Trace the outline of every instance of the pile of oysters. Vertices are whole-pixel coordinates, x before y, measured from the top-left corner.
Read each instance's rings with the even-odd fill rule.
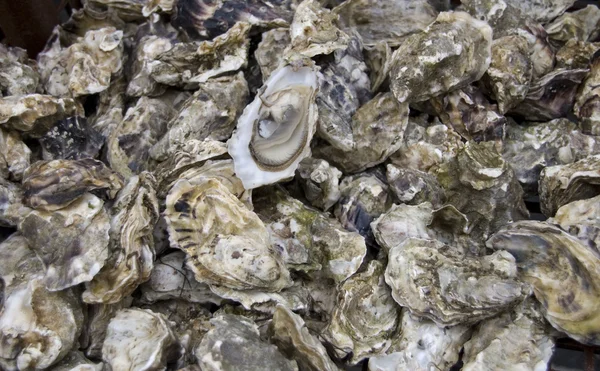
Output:
[[[546,370],[558,338],[568,337],[582,343],[600,345],[600,7],[579,5],[573,0],[194,0],[88,0],[56,29],[35,61],[22,49],[0,45],[0,369],[5,370],[325,370]]]

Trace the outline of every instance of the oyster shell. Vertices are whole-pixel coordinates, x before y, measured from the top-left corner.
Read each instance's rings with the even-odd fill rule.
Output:
[[[400,307],[393,301],[389,287],[385,283],[383,274],[385,268],[383,264],[374,260],[368,264],[366,270],[351,277],[341,285],[336,305],[329,322],[323,333],[323,337],[333,346],[337,357],[343,358],[351,354],[350,363],[354,364],[367,357],[383,353],[390,347],[393,338],[399,330],[400,320]]]
[[[202,370],[211,371],[223,370],[228,371],[247,369],[266,370],[278,370],[285,371],[298,370],[296,363],[285,358],[274,345],[263,342],[260,338],[257,325],[246,317],[228,314],[215,316],[210,322],[213,328],[204,336],[200,345],[196,348],[195,353],[198,360],[198,364]]]
[[[426,201],[431,202],[433,206],[437,208],[443,204],[445,200],[445,196],[444,191],[435,176],[418,170],[400,168],[392,164],[387,164],[386,178],[390,188],[400,202],[411,205],[416,205]]]
[[[388,79],[388,75],[391,63],[392,51],[389,45],[385,42],[378,42],[371,46],[365,46],[364,55],[366,64],[369,70],[369,76],[371,83],[371,92],[377,92],[384,83]]]
[[[122,75],[116,81],[112,82],[109,88],[98,95],[98,103],[95,113],[89,117],[90,124],[94,129],[102,134],[106,138],[108,138],[114,129],[122,122],[125,105],[125,95],[126,83],[125,79]]]
[[[463,9],[475,18],[487,22],[493,30],[493,35],[495,39],[510,35],[516,29],[522,28],[528,23],[529,19],[518,7],[513,5],[511,1],[501,0],[460,0]]]
[[[222,183],[214,179],[208,179],[197,186],[184,179],[180,179],[173,187],[167,196],[165,215],[168,227],[171,246],[185,251],[188,256],[187,266],[194,272],[197,281],[205,283],[224,286],[235,289],[259,289],[265,291],[278,291],[291,284],[290,276],[279,255],[270,244],[267,229],[257,216],[246,208]]]
[[[88,3],[95,4],[106,7],[112,10],[114,10],[119,17],[126,21],[133,21],[142,19],[154,12],[160,10],[167,13],[170,13],[176,1],[174,0],[88,0]]]
[[[34,94],[19,96],[12,96],[0,98],[0,123],[9,128],[26,132],[32,136],[39,136],[43,134],[54,125],[56,121],[64,119],[71,116],[76,116],[83,115],[84,111],[80,103],[70,98],[59,98],[48,95]]]
[[[23,204],[23,191],[19,185],[6,180],[0,176],[0,226],[9,227],[16,227],[22,219],[24,217],[33,210]]]
[[[389,259],[385,274],[385,282],[391,287],[394,300],[402,306],[408,307],[413,314],[428,318],[440,325],[445,326],[473,324],[483,319],[491,317],[513,306],[529,294],[529,286],[516,280],[516,270],[515,259],[507,252],[499,252],[480,258],[466,256],[459,248],[449,246],[435,240],[410,238],[400,244],[393,246],[389,252]]]
[[[95,363],[85,357],[82,352],[78,351],[70,351],[60,362],[52,367],[51,371],[101,371],[105,368],[103,363]]]
[[[291,43],[291,40],[288,28],[278,28],[262,33],[262,38],[254,53],[255,58],[260,68],[263,82],[266,82],[274,70],[275,71],[284,61],[284,52]]]
[[[310,333],[302,317],[294,313],[288,308],[282,305],[277,305],[271,322],[269,326],[270,340],[276,344],[280,351],[298,362],[299,366],[302,370],[315,371],[337,371],[339,369],[329,357],[325,348],[315,336]]]
[[[468,371],[492,369],[502,369],[519,368],[533,370],[548,368],[554,346],[554,340],[548,334],[546,322],[539,312],[533,300],[528,299],[512,311],[504,313],[497,317],[483,321],[476,328],[470,340],[465,344],[463,360],[463,370]]]
[[[217,37],[211,41],[194,42],[173,44],[172,48],[158,55],[154,60],[149,62],[150,75],[156,82],[167,85],[182,87],[186,89],[196,89],[199,83],[206,82],[209,78],[218,77],[238,70],[246,65],[248,57],[250,23],[238,22],[224,34]]]
[[[587,41],[594,40],[600,33],[597,29],[600,24],[600,8],[591,4],[584,8],[573,12],[565,13],[556,19],[551,23],[545,26],[546,31],[550,39],[562,44],[570,40]]]
[[[567,116],[572,110],[576,95],[579,87],[589,70],[585,69],[568,70],[562,69],[557,69],[533,82],[523,102],[510,111],[511,114],[520,116],[531,121],[546,121]]]
[[[149,370],[164,369],[168,361],[178,359],[180,348],[175,335],[171,328],[172,324],[161,314],[155,313],[149,310],[131,308],[118,311],[116,315],[109,323],[102,350],[102,359],[114,370]]]
[[[30,159],[31,151],[16,132],[7,130],[0,127],[0,178],[9,179],[19,181],[22,179],[23,174],[30,164]]]
[[[312,57],[323,54],[330,54],[336,50],[345,49],[349,41],[349,36],[338,28],[337,24],[338,16],[334,13],[327,9],[322,7],[317,0],[304,0],[298,6],[294,14],[293,21],[290,26],[290,32],[291,46],[293,51],[307,57]]]
[[[498,103],[499,110],[502,114],[517,106],[522,101],[526,98],[533,76],[533,67],[528,40],[524,37],[520,35],[512,35],[495,39],[492,44],[491,55],[491,63],[483,78],[484,81],[489,88],[493,96]]]
[[[554,19],[563,13],[575,3],[575,0],[549,0],[531,1],[509,0],[503,0],[507,4],[518,9],[523,13],[541,23],[545,23]]]
[[[107,214],[103,207],[103,201],[87,192],[68,206],[57,211],[33,211],[22,219],[19,225],[19,229],[44,265],[45,271],[44,283],[49,291],[58,291],[81,283],[90,281],[103,267],[108,256],[108,246],[110,222]]]
[[[317,88],[317,76],[314,67],[306,66],[292,66],[288,65],[280,68],[272,74],[254,100],[245,109],[237,124],[237,129],[228,143],[228,151],[234,161],[236,175],[241,179],[246,189],[251,189],[263,185],[273,183],[293,175],[300,161],[310,154],[310,142],[316,128],[317,108],[314,102]]]
[[[556,52],[556,68],[575,69],[584,69],[589,67],[594,55],[600,48],[600,43],[593,43],[575,40],[576,39],[570,39]],[[577,106],[577,99],[576,104]]]
[[[544,316],[554,327],[580,342],[598,344],[600,331],[598,316],[598,298],[599,256],[597,251],[559,228],[546,223],[534,221],[523,221],[505,226],[487,241],[487,247],[497,250],[505,250],[514,255],[517,263],[519,277],[533,286],[535,296],[541,304],[541,310]]]
[[[471,328],[464,326],[442,327],[429,320],[412,316],[409,310],[403,309],[401,317],[401,332],[398,338],[393,339],[394,343],[387,354],[370,358],[368,365],[369,371],[390,371],[413,370],[417,371],[437,369],[442,370],[450,369],[459,359],[460,350],[471,335]]]
[[[369,0],[348,0],[333,9],[333,13],[338,15],[343,30],[348,33],[355,30],[359,33],[365,45],[372,46],[379,42],[385,42],[392,47],[400,46],[407,36],[424,30],[434,21],[438,13],[428,0],[407,0],[397,1],[387,0],[383,1]]]
[[[600,245],[600,225],[598,216],[600,215],[600,196],[590,198],[572,202],[560,207],[553,218],[548,219],[549,223],[557,224],[572,235],[577,237],[584,242],[595,248]]]
[[[17,47],[8,47],[0,43],[0,96],[6,96],[15,95],[17,96],[31,94],[38,92],[38,88],[40,77],[35,62],[29,59],[25,50]]]
[[[88,311],[87,315],[88,319],[81,339],[86,346],[85,354],[90,358],[97,359],[102,359],[102,349],[109,323],[115,316],[119,310],[130,307],[132,304],[132,298],[126,298],[123,300],[115,304],[99,304],[95,305],[91,304],[87,305]]]
[[[539,184],[540,208],[543,214],[550,217],[562,206],[574,201],[593,197],[600,194],[600,155],[596,155],[587,157],[571,164],[546,167],[541,172]]]
[[[410,36],[405,41],[393,54],[390,75],[391,90],[400,103],[409,102],[419,102],[452,90],[463,87],[481,78],[489,66],[491,59],[492,29],[486,23],[472,18],[468,13],[460,12],[441,12],[435,22],[424,31]]]
[[[590,67],[590,71],[586,77],[577,95],[573,111],[576,117],[579,119],[583,132],[594,135],[600,135],[600,89],[598,85],[600,81],[600,56],[596,51]]]
[[[113,27],[107,27],[101,29],[88,31],[83,38],[78,38],[76,42],[67,48],[61,48],[60,38],[56,37],[38,57],[38,63],[45,90],[50,94],[56,96],[80,96],[98,93],[108,88],[113,74],[117,74],[122,69],[123,49],[123,32]]]
[[[150,149],[149,153],[152,158],[159,161],[164,160],[172,153],[182,146],[190,139],[201,140],[208,138],[216,140],[225,140],[230,137],[236,122],[246,104],[249,89],[241,71],[237,75],[211,79],[205,83],[201,83],[198,91],[184,102],[178,113],[171,120],[167,125],[169,129],[159,141]]]
[[[152,233],[159,216],[158,201],[154,190],[156,181],[150,173],[144,172],[137,176],[133,176],[118,194],[111,209],[110,232],[110,256],[104,268],[100,270],[89,284],[82,297],[86,303],[116,303],[132,293],[143,282],[147,281],[150,277],[155,256],[154,246]]]
[[[304,192],[305,197],[309,201],[311,205],[326,211],[336,204],[341,195],[339,188],[339,183],[342,173],[335,167],[330,165],[327,161],[313,158],[306,158],[299,163],[299,167],[296,171],[296,179]]]
[[[63,120],[59,120],[54,127],[47,132],[40,140],[42,147],[44,160],[53,160],[60,159],[77,160],[85,158],[93,158],[97,157],[104,142],[105,137],[90,125],[85,117],[69,117]]]
[[[105,190],[109,198],[113,198],[123,185],[121,178],[103,163],[93,159],[88,158],[80,160],[64,160],[38,161],[28,168],[24,174],[23,180],[24,200],[25,204],[37,210],[50,211],[61,209],[78,200],[90,191]]]

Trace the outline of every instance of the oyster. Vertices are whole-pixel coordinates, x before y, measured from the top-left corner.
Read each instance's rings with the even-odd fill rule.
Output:
[[[37,92],[40,78],[35,62],[29,59],[25,50],[17,47],[10,48],[0,43],[0,97],[13,95],[18,96],[23,95],[32,94]]]
[[[289,309],[282,305],[277,305],[276,309],[269,327],[270,338],[284,354],[298,362],[300,369],[311,371],[335,371],[339,370],[335,364],[329,357],[325,348],[315,336],[310,333],[302,317],[294,313]]]
[[[470,340],[465,344],[463,360],[464,364],[463,370],[468,371],[491,369],[502,369],[519,368],[533,370],[544,369],[548,368],[554,345],[554,341],[548,334],[546,322],[539,312],[533,300],[529,299],[518,306],[512,311],[504,313],[497,317],[483,321],[476,328]]]
[[[435,22],[424,31],[410,36],[405,41],[393,54],[390,75],[391,90],[400,103],[409,102],[419,102],[452,90],[463,87],[481,78],[489,66],[491,59],[492,30],[486,23],[472,18],[468,13],[460,12],[441,12]]]
[[[572,164],[551,166],[543,169],[540,176],[539,186],[540,202],[540,208],[543,214],[550,217],[554,215],[558,208],[571,202],[596,196],[600,194],[600,155],[596,155],[587,157]]]
[[[392,51],[389,45],[385,42],[378,42],[372,46],[365,46],[364,54],[365,62],[369,70],[369,78],[371,82],[371,92],[377,92],[387,79],[391,63]]]
[[[327,161],[313,158],[306,158],[299,163],[299,167],[296,171],[296,178],[303,190],[306,198],[312,205],[326,211],[336,204],[341,195],[339,188],[339,180],[343,174],[335,167],[330,165]]]
[[[0,127],[0,178],[9,179],[17,181],[21,181],[24,171],[30,166],[30,159],[31,151],[25,143],[21,139],[17,133],[13,131],[5,130]]]
[[[563,14],[551,23],[545,26],[546,31],[550,39],[559,43],[564,43],[570,40],[587,41],[593,40],[600,35],[598,28],[600,24],[600,8],[591,4],[586,7],[576,11]]]
[[[71,351],[57,364],[52,367],[51,371],[101,371],[105,368],[103,363],[95,363],[85,357],[82,352],[78,351]]]
[[[531,1],[509,0],[502,0],[507,4],[518,9],[523,13],[539,22],[544,23],[551,21],[563,13],[575,3],[575,0],[549,0]]]
[[[515,29],[524,28],[530,19],[527,15],[523,13],[521,9],[510,2],[512,1],[500,0],[460,0],[463,9],[475,18],[487,22],[493,30],[493,35],[495,39],[501,38],[509,35],[513,33]]]
[[[167,156],[182,146],[190,139],[201,140],[208,138],[216,140],[225,140],[230,137],[236,122],[246,104],[248,93],[248,88],[242,72],[232,76],[211,79],[199,85],[199,90],[191,97],[185,101],[179,111],[167,125],[168,129],[162,138],[150,149],[149,153],[152,158],[159,161],[165,160]]]
[[[0,176],[0,226],[7,227],[16,227],[22,219],[24,217],[33,210],[23,204],[23,191],[19,185],[6,180]]]
[[[337,25],[337,15],[329,10],[322,7],[317,0],[303,0],[296,9],[290,28],[291,47],[293,51],[307,57],[312,57],[323,54],[329,54],[337,50],[344,49],[348,46],[349,39],[348,35],[339,29]]]
[[[448,326],[461,324],[468,325],[493,316],[511,307],[529,295],[529,286],[516,280],[516,271],[515,258],[505,252],[499,252],[480,258],[466,256],[459,248],[446,245],[438,241],[414,238],[410,238],[400,244],[393,246],[389,252],[389,259],[385,274],[385,282],[391,287],[394,300],[402,306],[408,307],[413,314],[431,319],[439,325]]]
[[[278,28],[263,33],[261,41],[258,45],[254,53],[254,56],[260,68],[263,82],[267,81],[273,71],[274,71],[281,65],[284,60],[284,52],[291,42],[290,36],[288,28]]]
[[[517,263],[519,277],[533,286],[535,296],[541,304],[541,310],[544,316],[554,327],[580,342],[596,344],[600,343],[600,323],[597,310],[598,304],[599,255],[597,251],[559,228],[543,222],[531,221],[522,221],[505,226],[487,241],[487,246],[496,250],[505,250],[514,255]]]
[[[579,69],[573,70],[557,69],[533,82],[523,102],[510,111],[511,114],[520,116],[531,121],[546,121],[567,116],[572,110],[576,95],[579,87],[588,72],[588,69]]]
[[[127,21],[133,21],[142,19],[148,16],[152,13],[160,9],[163,12],[170,13],[176,1],[174,0],[89,0],[88,3],[100,5],[108,8],[114,10],[119,17]]]
[[[385,42],[392,47],[400,46],[407,36],[424,30],[434,21],[438,13],[428,0],[405,0],[399,1],[387,0],[383,1],[367,0],[348,0],[333,9],[333,13],[339,15],[339,22],[346,33],[355,30],[359,33],[365,45],[372,46],[379,42]]]
[[[392,164],[387,164],[386,178],[390,188],[400,202],[412,205],[416,205],[426,201],[430,202],[436,208],[442,205],[445,200],[445,196],[444,191],[435,176],[418,170],[400,168]]]
[[[85,117],[69,117],[63,120],[59,120],[56,125],[45,134],[40,140],[43,150],[43,156],[44,160],[54,160],[58,159],[77,160],[85,158],[93,158],[97,157],[104,142],[105,137],[90,125]]]
[[[491,63],[483,78],[484,81],[489,88],[493,96],[498,103],[499,110],[502,114],[517,106],[522,101],[526,98],[533,76],[533,67],[528,40],[524,37],[520,35],[512,35],[495,39],[492,44],[491,55]]]
[[[577,237],[584,242],[595,248],[600,245],[600,224],[598,218],[600,214],[600,195],[592,198],[581,200],[571,202],[559,208],[553,218],[548,219],[549,223],[557,224],[572,235]]]
[[[600,56],[596,51],[590,67],[590,71],[586,77],[577,95],[573,111],[576,117],[579,119],[583,132],[594,135],[600,135],[600,89],[598,85],[600,81]]]
[[[88,319],[81,339],[83,343],[82,348],[87,344],[85,353],[89,358],[98,359],[102,359],[102,349],[106,334],[107,329],[110,322],[115,316],[119,310],[130,307],[132,304],[132,298],[126,298],[119,303],[111,304],[107,304],[87,305],[88,310],[87,317]]]
[[[24,174],[23,180],[24,200],[27,205],[35,209],[46,211],[52,211],[66,207],[91,191],[105,190],[109,198],[113,198],[123,185],[121,178],[103,163],[93,159],[88,158],[80,160],[61,160],[39,161],[30,166]]]
[[[574,39],[570,39],[556,52],[556,68],[575,69],[584,69],[589,67],[594,55],[600,48],[600,43],[595,43],[580,41]],[[577,105],[577,99],[576,101],[576,107]]]
[[[149,310],[131,308],[118,311],[116,315],[109,323],[102,350],[102,359],[114,370],[148,370],[165,369],[167,362],[178,358],[180,350],[176,337],[171,328],[172,324],[161,314],[155,313]]]
[[[251,189],[263,185],[273,183],[293,175],[300,161],[309,155],[311,140],[316,128],[317,112],[315,101],[317,86],[317,75],[313,66],[294,66],[288,65],[274,71],[254,100],[245,109],[237,124],[237,129],[228,143],[229,153],[234,161],[236,175],[241,179],[246,189]]]
[[[46,271],[43,281],[47,288],[52,291],[58,291],[81,283],[90,281],[103,267],[108,256],[108,245],[109,217],[104,209],[102,200],[91,194],[86,193],[66,207],[55,211],[33,211],[22,219],[19,225],[19,229],[43,263]]]
[[[159,216],[158,201],[154,190],[156,181],[150,173],[143,172],[138,176],[133,176],[118,194],[111,208],[110,235],[110,256],[104,268],[100,270],[90,283],[83,295],[83,300],[88,303],[116,303],[132,293],[140,283],[147,281],[150,277],[155,256],[152,232]]]
[[[401,317],[401,333],[398,338],[393,339],[394,344],[386,354],[370,358],[368,365],[369,371],[390,371],[413,370],[417,371],[434,369],[445,370],[449,369],[458,361],[461,348],[471,335],[471,328],[464,326],[442,327],[429,320],[412,316],[409,310],[403,309]]]
[[[76,116],[83,115],[84,111],[80,103],[70,98],[59,98],[48,95],[32,94],[20,96],[12,96],[0,98],[0,124],[9,128],[26,132],[30,135],[38,137],[54,126],[55,122],[71,116]]]
[[[390,347],[393,338],[399,330],[399,322],[400,307],[393,301],[389,287],[385,283],[383,275],[385,268],[380,262],[374,260],[368,264],[366,270],[351,277],[341,285],[338,299],[330,320],[322,335],[334,348],[337,357],[343,358],[351,354],[350,363],[354,364],[367,357],[383,353]]]
[[[56,96],[80,96],[98,93],[108,88],[113,74],[117,74],[122,69],[123,47],[123,32],[113,27],[108,27],[100,29],[87,31],[84,37],[80,38],[73,44],[67,48],[61,48],[60,37],[56,37],[38,57],[38,62],[42,80],[45,90],[50,94]]]
[[[267,228],[254,213],[250,211],[218,180],[208,179],[196,186],[184,179],[177,181],[167,196],[165,215],[168,227],[171,246],[185,251],[188,256],[187,266],[194,272],[196,279],[200,282],[242,290],[247,289],[260,289],[264,291],[279,291],[291,284],[290,276],[279,255],[270,244]]]
[[[154,60],[149,62],[150,75],[156,82],[167,85],[182,87],[186,89],[196,89],[199,83],[206,82],[209,78],[218,77],[238,70],[246,65],[248,56],[250,23],[239,22],[224,34],[216,37],[213,41],[194,42],[173,44],[172,48],[158,55]]]
[[[106,138],[108,138],[114,129],[122,122],[125,105],[125,95],[126,83],[125,78],[122,76],[113,82],[109,88],[98,95],[98,104],[96,108],[96,112],[90,116],[89,120],[92,127]]]

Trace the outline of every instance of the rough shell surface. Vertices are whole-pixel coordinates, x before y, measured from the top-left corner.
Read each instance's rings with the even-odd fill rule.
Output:
[[[600,43],[596,42],[595,43],[580,41],[574,39],[570,39],[556,52],[556,68],[577,69],[584,69],[589,67],[592,68],[590,64],[595,54],[600,48]]]
[[[401,168],[391,164],[386,165],[386,176],[387,182],[390,188],[400,202],[411,205],[416,205],[428,201],[436,208],[442,205],[445,200],[444,190],[438,182],[436,177],[428,173],[417,170]]]
[[[586,7],[577,11],[566,13],[557,18],[550,24],[544,27],[550,39],[562,43],[566,42],[570,40],[587,41],[593,40],[599,35],[598,26],[600,23],[600,8],[591,4]]]
[[[582,129],[584,133],[595,135],[600,134],[600,90],[598,87],[600,80],[600,56],[597,55],[593,60],[590,67],[590,71],[586,77],[577,95],[573,111],[575,115],[579,118]]]
[[[31,149],[22,141],[17,132],[10,130],[6,130],[0,127],[0,178],[9,179],[15,181],[21,181],[23,174],[30,164]]]
[[[0,226],[9,227],[16,227],[22,219],[24,217],[33,210],[23,204],[23,192],[21,187],[17,184],[4,179],[5,178],[0,178]]]
[[[284,60],[284,52],[291,42],[288,28],[278,28],[263,33],[261,41],[258,45],[254,53],[256,61],[260,67],[263,82],[267,81],[273,71],[277,70]]]
[[[298,169],[296,171],[296,178],[303,190],[305,196],[311,205],[326,211],[336,204],[341,195],[339,188],[339,183],[342,173],[335,167],[331,165],[325,160],[313,158],[306,158],[300,162]]]
[[[104,144],[105,137],[95,129],[92,126],[85,117],[69,117],[63,120],[59,120],[54,127],[49,130],[40,140],[43,150],[43,160],[49,160],[62,159],[77,160],[85,158],[94,158],[98,156],[101,148]]]
[[[37,92],[40,78],[35,62],[28,58],[25,50],[17,47],[8,47],[0,43],[0,96],[21,95],[31,94]]]

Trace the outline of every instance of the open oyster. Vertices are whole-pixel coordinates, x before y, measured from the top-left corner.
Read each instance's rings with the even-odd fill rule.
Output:
[[[103,267],[108,256],[108,245],[109,217],[104,209],[102,200],[91,194],[86,193],[63,209],[52,211],[33,211],[20,222],[19,229],[43,263],[46,270],[44,280],[46,287],[52,291],[58,291],[81,283],[90,281]]]
[[[522,221],[505,226],[488,240],[487,246],[497,250],[505,250],[514,255],[517,263],[519,277],[533,286],[535,296],[541,304],[543,315],[554,327],[580,342],[600,344],[600,322],[598,318],[598,291],[600,274],[599,253],[575,237],[570,235],[557,227],[543,222],[531,221]]]
[[[465,345],[465,352],[463,358],[464,365],[462,369],[466,371],[471,371],[487,369],[502,369],[519,368],[532,370],[547,369],[554,346],[554,342],[548,333],[546,321],[538,311],[538,307],[533,300],[529,299],[517,306],[513,311],[504,313],[497,317],[483,321],[477,326],[471,338]]]
[[[400,103],[425,101],[432,97],[467,85],[481,78],[489,66],[491,59],[492,30],[486,23],[478,20],[463,12],[441,12],[435,22],[424,31],[410,36],[405,41],[394,53],[390,73],[391,90]]]
[[[600,88],[598,88],[600,81],[600,56],[597,52],[592,61],[589,74],[586,77],[576,97],[576,100],[573,109],[574,114],[579,118],[583,132],[594,135],[600,135]]]
[[[326,211],[332,207],[339,199],[341,195],[339,188],[339,180],[342,174],[336,167],[330,165],[327,161],[313,158],[306,158],[300,162],[296,174],[296,178],[300,184],[308,201],[314,206],[322,209]]]
[[[40,78],[35,62],[29,59],[25,50],[17,47],[8,47],[0,43],[0,96],[21,95],[31,94],[37,92]]]
[[[374,260],[369,263],[365,271],[352,276],[341,285],[336,305],[332,314],[330,321],[324,331],[323,336],[334,347],[336,355],[341,359],[351,354],[350,363],[354,364],[369,356],[381,354],[387,350],[392,343],[392,339],[399,330],[399,318],[400,308],[392,298],[390,290],[384,280],[384,265]]]
[[[161,314],[155,313],[149,310],[132,309],[121,309],[109,323],[102,351],[102,358],[114,370],[151,370],[164,369],[168,361],[173,361],[179,357],[180,346],[168,320]]]
[[[389,260],[385,273],[385,281],[392,289],[392,296],[402,306],[406,306],[414,314],[428,318],[440,325],[449,326],[460,324],[472,324],[495,315],[513,306],[529,294],[529,286],[516,280],[516,272],[515,259],[507,252],[500,252],[480,258],[466,256],[459,248],[446,245],[438,241],[414,238],[410,238],[389,250]]]
[[[241,71],[237,75],[211,79],[199,85],[199,89],[183,103],[179,111],[167,125],[169,129],[164,135],[150,150],[149,155],[156,160],[165,160],[167,156],[183,146],[189,139],[202,140],[208,138],[216,140],[225,140],[230,137],[238,118],[246,104],[249,89]]]
[[[298,370],[297,362],[286,359],[276,346],[262,341],[256,324],[246,317],[229,314],[224,314],[211,319],[212,328],[204,337],[201,343],[195,351],[198,363],[202,370],[210,371],[231,370],[274,370],[289,371]]]
[[[263,185],[273,183],[293,175],[300,161],[309,155],[311,140],[316,128],[317,112],[315,101],[317,86],[317,75],[314,67],[287,65],[273,72],[252,103],[247,106],[238,121],[236,130],[228,143],[228,150],[234,161],[236,174],[242,181],[247,190]]]
[[[28,168],[24,175],[23,183],[24,195],[24,200],[27,205],[35,209],[47,211],[57,210],[65,207],[76,201],[90,191],[106,190],[109,198],[113,198],[123,185],[121,178],[103,163],[93,159],[88,158],[80,160],[64,160],[38,161]]]
[[[282,305],[277,305],[273,318],[269,326],[269,330],[271,341],[274,342],[281,351],[298,362],[300,369],[310,371],[335,371],[339,370],[338,368],[329,357],[325,348],[317,338],[310,333],[302,317],[294,313],[288,308]]]
[[[30,166],[30,159],[31,151],[25,143],[21,139],[17,133],[13,131],[5,130],[0,127],[0,178],[9,179],[17,181],[21,181],[24,171]]]
[[[63,120],[59,120],[54,127],[47,132],[40,140],[43,150],[43,160],[68,159],[78,160],[85,158],[93,158],[97,157],[104,142],[105,137],[90,125],[85,117],[69,117]]]
[[[167,196],[165,215],[168,225],[171,246],[181,249],[188,254],[187,266],[194,272],[197,281],[215,285],[221,285],[235,289],[260,289],[264,291],[278,291],[291,284],[290,276],[279,255],[270,244],[267,228],[254,213],[250,211],[218,180],[208,179],[198,185],[194,185],[182,178],[173,187]]]
[[[393,339],[393,344],[387,354],[370,358],[368,365],[369,371],[400,371],[405,370],[426,371],[434,369],[443,370],[448,369],[458,361],[461,348],[471,335],[471,329],[467,326],[442,327],[427,319],[415,317],[405,308],[401,316],[401,332],[398,338]]]

